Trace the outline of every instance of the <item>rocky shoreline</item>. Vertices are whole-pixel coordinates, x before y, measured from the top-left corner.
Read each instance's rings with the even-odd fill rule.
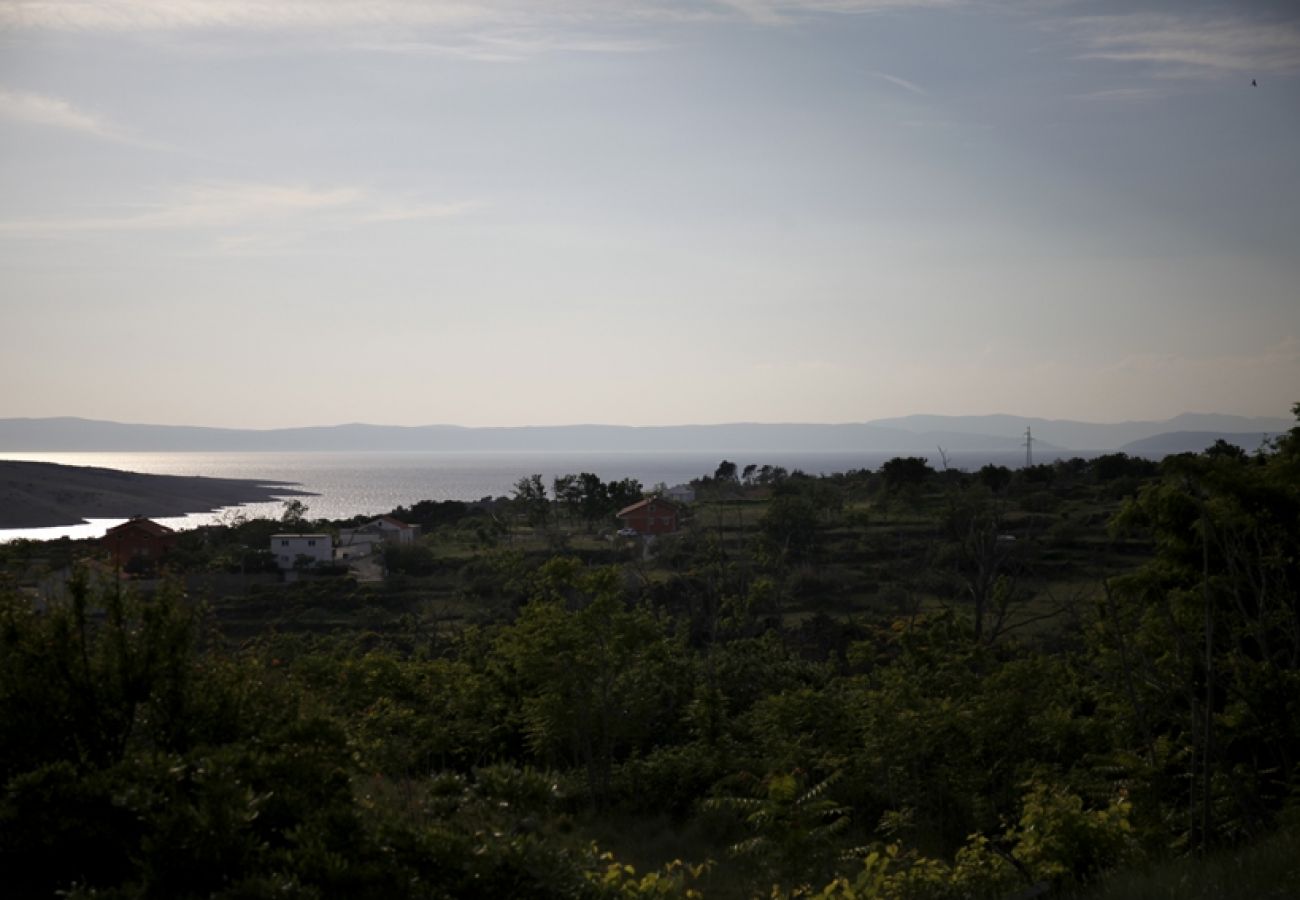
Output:
[[[135,515],[166,517],[211,511],[225,506],[269,501],[284,497],[311,495],[290,484],[265,483],[254,480],[145,474],[104,468],[72,466],[42,462],[0,460],[0,529],[75,526],[91,518],[123,518]]]

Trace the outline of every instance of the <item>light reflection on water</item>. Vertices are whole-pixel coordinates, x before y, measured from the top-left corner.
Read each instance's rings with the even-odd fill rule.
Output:
[[[887,459],[906,454],[877,452],[737,451],[698,452],[435,452],[413,451],[315,452],[4,452],[2,458],[98,467],[157,474],[251,479],[270,484],[294,484],[316,496],[303,497],[311,518],[341,519],[361,514],[378,514],[423,500],[474,500],[487,496],[508,495],[517,479],[540,472],[549,490],[554,476],[591,471],[606,481],[634,477],[648,487],[660,482],[675,485],[712,472],[723,458],[733,460],[742,468],[749,463],[777,465],[817,474],[878,467]],[[122,519],[95,519],[81,525],[53,528],[0,530],[0,542],[18,539],[97,538]],[[275,501],[155,520],[174,528],[189,528],[221,521],[224,516],[279,517],[282,503]],[[1014,467],[1023,463],[1023,455],[1014,452],[958,452],[948,455],[951,467],[973,470],[989,463]],[[935,452],[917,451],[913,455],[929,457],[932,466],[940,465]],[[1050,462],[1053,458],[1045,454],[1035,461]]]

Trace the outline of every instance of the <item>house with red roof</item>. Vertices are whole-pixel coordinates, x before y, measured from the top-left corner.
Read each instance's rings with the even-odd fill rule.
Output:
[[[681,509],[678,505],[660,496],[650,496],[630,505],[619,511],[616,515],[623,523],[625,529],[630,529],[643,536],[654,536],[674,533],[679,530],[682,519]]]
[[[152,569],[165,557],[175,544],[177,536],[173,530],[142,516],[136,516],[107,530],[100,543],[108,550],[116,567],[122,570]]]

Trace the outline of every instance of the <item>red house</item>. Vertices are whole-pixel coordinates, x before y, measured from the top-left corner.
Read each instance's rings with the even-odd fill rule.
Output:
[[[681,513],[677,505],[659,496],[654,496],[643,499],[621,510],[616,514],[626,527],[635,531],[641,535],[658,535],[675,533],[679,528],[681,520]]]
[[[122,569],[140,567],[151,568],[166,555],[176,541],[176,535],[173,530],[141,516],[137,516],[107,530],[101,543],[110,553],[116,566]]]

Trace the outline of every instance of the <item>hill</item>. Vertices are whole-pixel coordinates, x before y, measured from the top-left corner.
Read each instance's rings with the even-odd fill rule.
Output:
[[[330,426],[256,430],[120,423],[76,418],[0,418],[0,452],[41,451],[271,451],[282,450],[557,451],[865,451],[911,453],[933,450],[937,446],[960,451],[1016,450],[1022,446],[1026,428],[1032,429],[1036,449],[1047,451],[1107,451],[1165,433],[1191,430],[1239,434],[1279,433],[1290,427],[1290,420],[1189,414],[1163,422],[1093,423],[999,415],[977,416],[920,416],[841,424],[745,423],[645,427],[585,424],[560,426],[472,428],[452,425],[388,426],[357,423]]]

